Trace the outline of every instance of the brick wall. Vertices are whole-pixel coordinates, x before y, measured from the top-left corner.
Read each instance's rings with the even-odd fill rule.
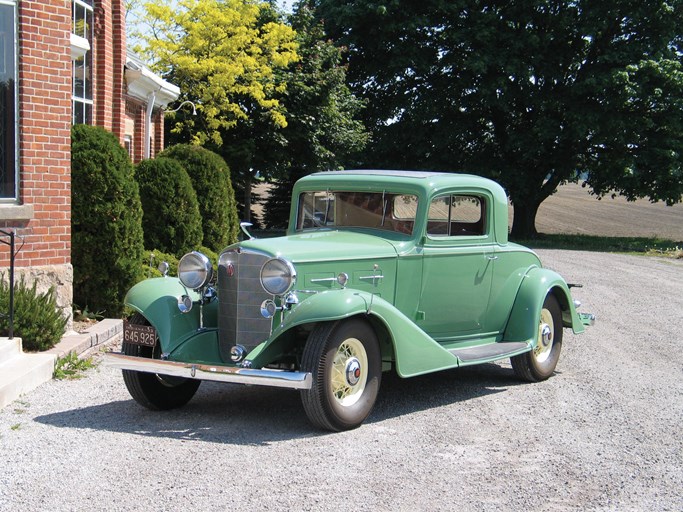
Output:
[[[34,207],[31,220],[4,220],[0,224],[4,228],[14,228],[23,239],[23,247],[17,256],[16,265],[22,267],[70,264],[70,169],[71,77],[70,38],[71,4],[62,0],[23,0],[19,5],[19,34],[20,48],[19,57],[20,203]],[[9,251],[0,249],[0,266],[7,266]]]
[[[153,115],[152,119],[154,128],[153,129],[154,137],[152,146],[151,151],[151,156],[153,157],[159,154],[164,148],[164,112],[160,109],[156,109]]]
[[[94,15],[94,34],[93,49],[94,83],[93,97],[94,105],[94,124],[101,126],[114,133],[122,144],[125,130],[124,122],[125,106],[123,99],[124,91],[124,70],[126,59],[125,13],[122,0],[100,0],[95,2]]]

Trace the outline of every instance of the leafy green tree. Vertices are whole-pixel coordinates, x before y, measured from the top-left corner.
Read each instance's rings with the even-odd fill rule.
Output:
[[[683,2],[646,0],[425,0],[417,1],[385,0],[316,0],[317,14],[334,40],[349,47],[349,78],[355,93],[369,101],[364,117],[374,136],[365,156],[366,165],[473,172],[495,178],[507,189],[514,206],[513,236],[536,236],[535,218],[539,205],[562,184],[582,178],[596,195],[623,194],[629,199],[648,197],[653,201],[680,202],[683,191],[683,83],[682,50]]]
[[[137,282],[140,275],[139,263],[143,250],[142,211],[138,187],[134,178],[133,167],[128,154],[113,134],[100,127],[85,125],[74,125],[71,133],[72,219],[72,237],[71,256],[74,272],[74,302],[93,311],[102,311],[113,317],[121,315],[124,307],[123,301],[126,291]]]
[[[218,145],[222,144],[221,130],[233,127],[241,120],[250,118],[245,103],[258,105],[271,124],[284,127],[286,122],[279,103],[275,96],[281,86],[275,78],[276,69],[285,67],[298,58],[292,29],[284,24],[273,21],[260,23],[262,10],[272,8],[267,4],[251,0],[179,0],[176,5],[151,2],[145,4],[145,21],[152,29],[144,38],[147,45],[142,51],[154,64],[154,70],[181,86],[181,100],[191,100],[197,105],[198,122],[186,121],[191,129],[193,144],[204,144],[210,141]]]
[[[283,228],[287,226],[291,192],[294,183],[298,178],[316,171],[341,168],[350,164],[368,142],[369,135],[359,118],[364,104],[350,90],[346,84],[346,71],[343,65],[342,49],[336,47],[326,36],[322,23],[315,20],[310,5],[301,2],[289,20],[297,35],[299,46],[300,61],[289,67],[285,78],[287,87],[280,97],[281,104],[286,107],[287,127],[280,131],[287,143],[279,153],[255,165],[260,169],[271,169],[270,174],[277,178],[266,205],[264,220],[268,228]],[[237,143],[229,147],[242,147]]]
[[[143,228],[145,248],[172,253],[179,257],[185,253],[197,249],[203,242],[202,220],[196,194],[188,173],[179,162],[170,158],[161,158],[143,160],[135,168],[135,178],[138,184],[143,212],[142,224]]]
[[[278,20],[271,3],[252,0],[179,0],[176,6],[147,2],[145,22],[153,29],[144,39],[148,45],[144,53],[156,63],[155,70],[181,87],[181,100],[191,100],[196,104],[198,115],[192,118],[181,113],[169,139],[173,142],[186,142],[203,145],[219,153],[228,161],[235,184],[244,191],[242,195],[248,204],[251,197],[251,181],[258,171],[249,165],[244,155],[250,153],[271,154],[283,145],[277,131],[287,125],[284,110],[277,97],[286,87],[278,72],[298,59],[293,29]],[[227,142],[224,137],[238,127],[244,135],[239,139],[246,144],[230,153],[223,151]]]

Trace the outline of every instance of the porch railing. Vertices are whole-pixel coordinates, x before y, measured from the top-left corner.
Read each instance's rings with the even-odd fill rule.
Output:
[[[10,250],[9,282],[9,309],[8,313],[0,313],[3,316],[8,317],[9,325],[8,335],[9,339],[13,339],[14,335],[14,281],[15,259],[16,254],[15,247],[15,243],[16,233],[13,231],[7,231],[0,229],[0,237],[5,237],[9,238],[9,242],[5,238],[0,238],[0,243],[9,246]]]

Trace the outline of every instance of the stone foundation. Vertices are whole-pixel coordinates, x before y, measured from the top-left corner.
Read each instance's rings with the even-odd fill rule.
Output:
[[[15,268],[15,284],[21,280],[22,276],[28,286],[32,286],[33,282],[37,282],[36,290],[40,293],[44,293],[54,286],[57,304],[64,317],[68,319],[66,330],[68,332],[72,330],[73,324],[72,304],[73,298],[73,269],[71,264],[66,264],[62,265],[45,266],[29,267],[31,268],[21,267]],[[0,269],[3,281],[7,282],[9,278],[9,268]]]

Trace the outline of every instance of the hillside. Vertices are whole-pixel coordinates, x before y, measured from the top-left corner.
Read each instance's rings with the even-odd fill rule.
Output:
[[[587,190],[576,184],[569,184],[561,187],[557,193],[549,198],[541,205],[536,221],[537,230],[541,233],[554,234],[578,234],[623,237],[658,237],[683,242],[683,203],[669,207],[662,203],[653,204],[645,200],[630,202],[620,196],[614,199],[607,197],[600,200],[589,194]]]

